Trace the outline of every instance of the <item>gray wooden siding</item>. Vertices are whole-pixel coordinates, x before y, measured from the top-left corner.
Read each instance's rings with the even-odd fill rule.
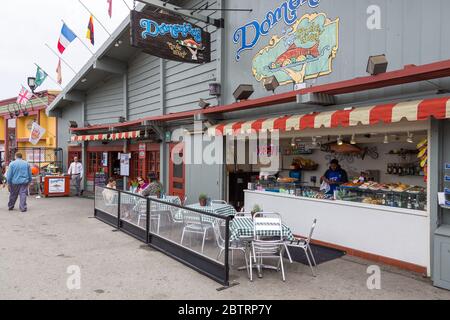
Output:
[[[161,112],[161,104],[160,89],[161,85],[160,72],[160,59],[145,53],[141,53],[129,62],[128,79],[128,112],[130,120],[132,120],[147,116],[159,115]]]
[[[102,84],[88,92],[86,99],[86,120],[91,124],[113,123],[117,122],[119,117],[123,115],[123,76],[116,76],[108,79]]]

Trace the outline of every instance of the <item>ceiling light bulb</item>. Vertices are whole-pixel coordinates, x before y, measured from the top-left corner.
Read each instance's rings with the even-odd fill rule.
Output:
[[[341,136],[339,136],[337,142],[337,143],[339,146],[343,145],[343,141]]]
[[[316,137],[312,137],[312,144],[313,146],[317,146],[317,138]]]
[[[387,134],[386,134],[384,138],[384,144],[388,144],[389,142],[389,138]]]
[[[295,138],[292,138],[291,142],[291,146],[294,147],[296,146]]]
[[[351,139],[350,144],[355,145],[356,143],[356,138],[355,134],[353,134]]]

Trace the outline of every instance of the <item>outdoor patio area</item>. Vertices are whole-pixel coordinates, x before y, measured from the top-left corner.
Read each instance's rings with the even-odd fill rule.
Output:
[[[190,299],[419,299],[450,299],[450,292],[433,287],[430,281],[416,274],[381,265],[381,290],[369,290],[366,285],[368,277],[367,268],[374,263],[345,256],[318,265],[317,277],[312,277],[309,266],[295,262],[291,264],[285,258],[286,282],[281,281],[281,273],[271,270],[265,270],[261,279],[256,277],[250,282],[245,271],[236,271],[245,262],[238,253],[230,272],[230,283],[238,285],[218,291],[221,285],[171,258],[149,247],[143,243],[93,218],[93,200],[70,198],[33,199],[29,198],[29,213],[23,214],[16,210],[10,212],[3,209],[0,218],[0,247],[2,258],[0,262],[0,299]],[[81,289],[69,290],[66,285],[70,275],[67,271],[68,266],[79,266],[81,273]],[[212,256],[217,256],[212,238],[206,240],[205,253]],[[4,203],[8,193],[0,190],[0,202]],[[195,250],[199,250],[199,239],[192,239]],[[161,224],[161,232],[166,229]],[[189,237],[185,243],[190,243]]]

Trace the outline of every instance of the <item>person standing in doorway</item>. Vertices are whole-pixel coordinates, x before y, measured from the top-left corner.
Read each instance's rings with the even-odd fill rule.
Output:
[[[81,184],[83,177],[83,165],[79,162],[78,157],[75,156],[72,163],[70,165],[68,170],[68,174],[71,176],[72,184],[75,184],[76,190],[76,196],[80,196],[83,194],[83,190],[81,186]]]
[[[8,187],[10,194],[8,205],[9,211],[13,210],[16,203],[18,197],[20,197],[20,203],[19,207],[21,212],[27,212],[27,205],[28,187],[32,180],[31,167],[28,162],[24,161],[21,153],[15,153],[15,161],[11,162],[7,172],[7,179]]]

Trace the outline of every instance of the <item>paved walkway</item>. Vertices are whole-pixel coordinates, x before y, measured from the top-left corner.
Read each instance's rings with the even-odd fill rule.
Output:
[[[263,279],[257,279],[251,284],[244,273],[233,272],[233,279],[241,284],[223,291],[217,291],[218,284],[164,255],[148,248],[138,241],[92,218],[93,200],[71,198],[29,199],[29,212],[23,215],[17,210],[9,212],[6,207],[7,192],[0,190],[0,299],[265,299],[450,299],[450,292],[434,288],[429,281],[414,274],[382,266],[381,290],[368,290],[366,284],[368,275],[366,271],[370,262],[346,257],[320,265],[318,277],[312,278],[306,265],[297,264],[287,265],[287,282],[283,283],[279,274],[268,271]],[[67,268],[72,265],[81,267],[81,290],[69,290],[66,285],[68,276]]]

